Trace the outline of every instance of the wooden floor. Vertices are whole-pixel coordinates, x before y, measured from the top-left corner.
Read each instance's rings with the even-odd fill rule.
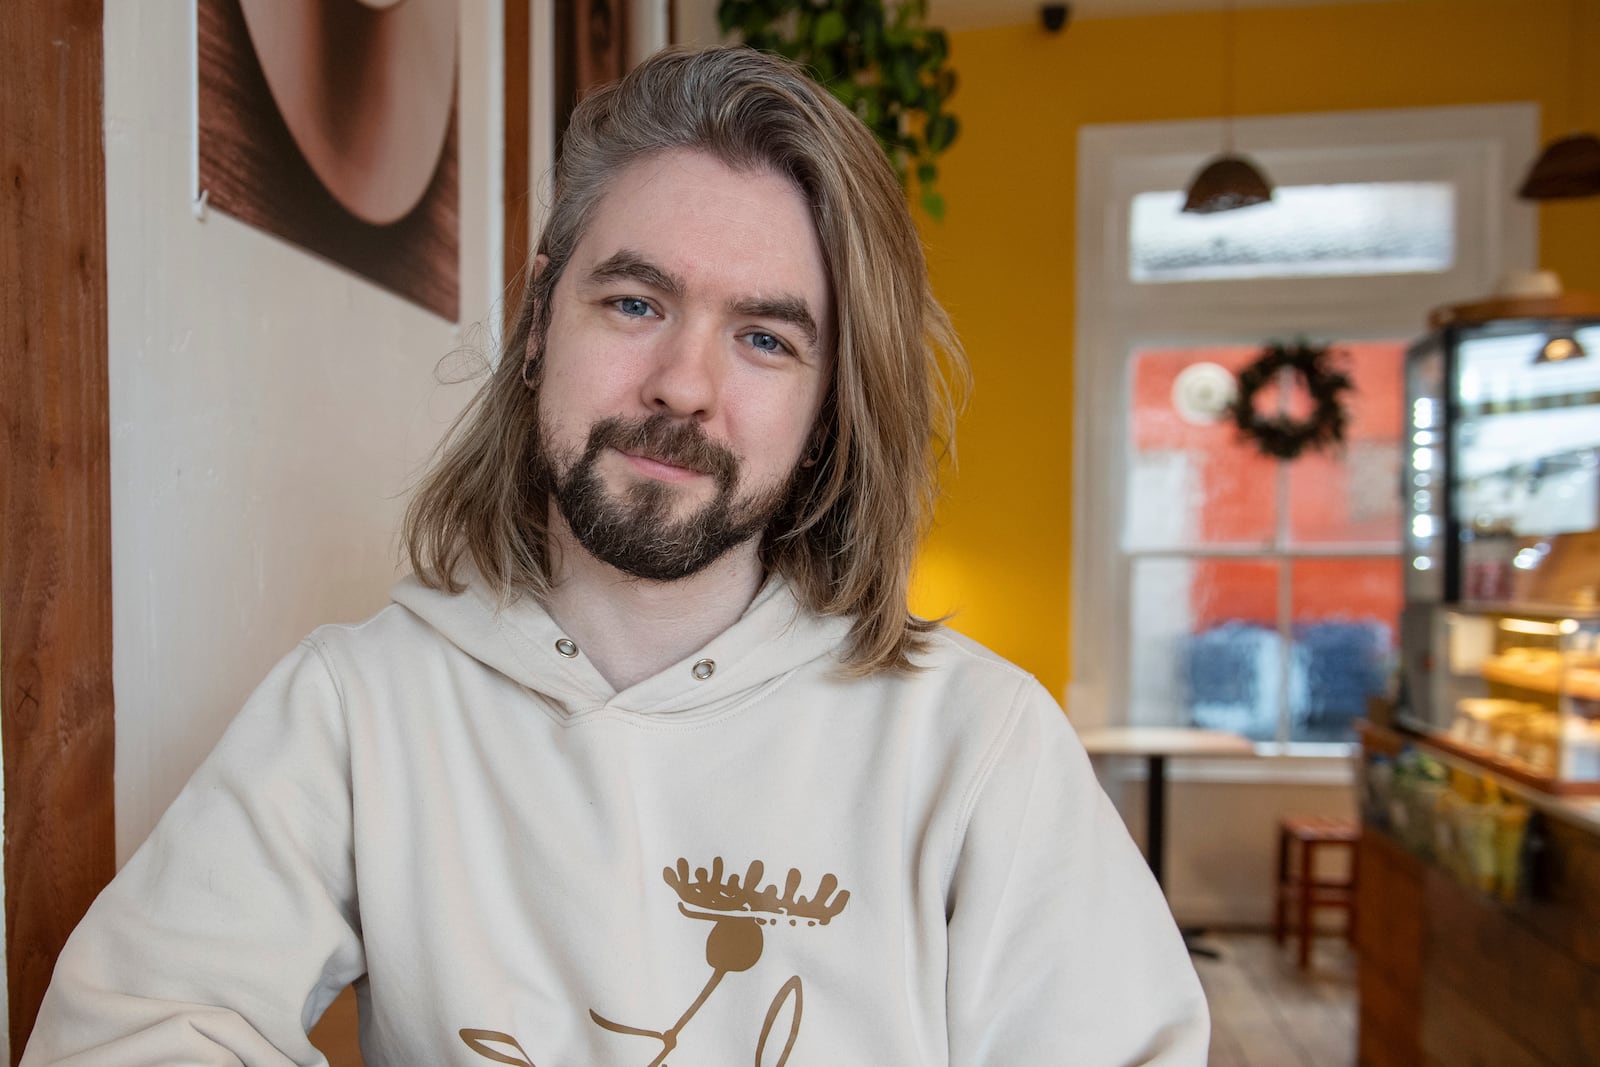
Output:
[[[1222,950],[1221,960],[1194,959],[1210,1005],[1213,1026],[1209,1067],[1354,1067],[1356,1056],[1355,954],[1340,936],[1317,938],[1308,971],[1298,970],[1292,944],[1279,949],[1266,933],[1209,933],[1199,942]]]
[[[1277,948],[1266,933],[1210,933],[1200,943],[1221,949],[1221,960],[1194,959],[1210,1004],[1213,1030],[1209,1067],[1353,1067],[1355,1058],[1356,997],[1354,955],[1341,937],[1318,938],[1308,972],[1298,970],[1291,947]],[[356,1014],[353,996],[347,991],[326,1014],[312,1036],[333,1067],[362,1067],[356,1039]]]

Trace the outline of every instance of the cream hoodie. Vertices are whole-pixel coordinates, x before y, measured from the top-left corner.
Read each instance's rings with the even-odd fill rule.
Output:
[[[1023,1065],[1204,1064],[1209,1026],[1201,989],[1164,901],[1054,701],[1030,676],[954,633],[938,632],[919,672],[849,680],[837,669],[848,622],[806,614],[782,582],[769,582],[740,621],[692,657],[617,694],[538,605],[526,599],[500,612],[481,588],[450,597],[405,580],[388,608],[361,625],[322,627],[270,673],[150,838],[95,903],[63,952],[23,1061],[24,1065],[322,1064],[304,1034],[343,985],[356,982],[368,1065],[521,1064],[533,1067]]]

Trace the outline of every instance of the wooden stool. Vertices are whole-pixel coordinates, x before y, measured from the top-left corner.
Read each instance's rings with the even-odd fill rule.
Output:
[[[1355,891],[1357,871],[1357,844],[1360,834],[1359,824],[1353,820],[1331,817],[1284,817],[1279,826],[1274,922],[1274,937],[1279,946],[1284,943],[1290,902],[1294,904],[1296,928],[1300,939],[1298,962],[1302,970],[1308,968],[1314,927],[1313,919],[1316,908],[1339,908],[1347,913],[1346,938],[1353,941],[1355,922]],[[1349,876],[1347,880],[1318,880],[1315,876],[1315,854],[1322,848],[1346,849],[1349,854]],[[1298,865],[1291,867],[1291,845],[1299,844]]]

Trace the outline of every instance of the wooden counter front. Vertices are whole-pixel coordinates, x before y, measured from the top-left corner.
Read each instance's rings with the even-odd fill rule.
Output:
[[[1422,1062],[1420,1032],[1425,871],[1422,862],[1400,848],[1383,833],[1365,827],[1359,844],[1356,923],[1358,999],[1360,1010],[1357,1062],[1365,1067],[1411,1067]]]
[[[1361,844],[1357,934],[1360,1005],[1358,1063],[1364,1067],[1422,1064],[1432,1067],[1483,1064],[1499,1067],[1563,1067],[1574,1064],[1600,1064],[1600,837],[1586,820],[1562,818],[1562,809],[1544,805],[1525,898],[1508,904],[1461,885],[1446,872],[1407,852],[1380,827],[1365,825]],[[1368,728],[1363,739],[1369,750],[1392,752],[1402,738]],[[1427,750],[1425,739],[1403,738]]]

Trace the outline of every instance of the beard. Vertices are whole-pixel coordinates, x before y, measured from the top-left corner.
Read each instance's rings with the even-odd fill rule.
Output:
[[[731,451],[710,439],[698,425],[659,414],[633,419],[614,416],[592,425],[582,456],[566,460],[563,473],[549,453],[541,450],[540,465],[556,504],[578,542],[594,557],[632,577],[655,581],[676,581],[696,574],[738,546],[760,536],[788,500],[798,466],[778,482],[738,497],[740,463]],[[599,456],[609,447],[712,476],[717,488],[710,501],[674,518],[680,490],[665,482],[639,481],[614,494],[606,485],[598,469]]]

